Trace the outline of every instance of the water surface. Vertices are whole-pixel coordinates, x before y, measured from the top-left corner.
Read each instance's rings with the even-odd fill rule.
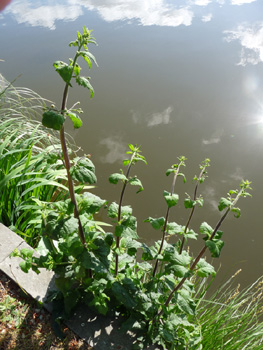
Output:
[[[262,274],[263,266],[262,248],[263,244],[263,233],[261,220],[263,191],[262,181],[263,119],[263,3],[259,0],[196,0],[174,1],[156,0],[138,1],[132,0],[68,1],[25,1],[15,0],[0,14],[0,60],[0,72],[10,81],[22,74],[15,84],[29,87],[60,106],[63,84],[53,70],[52,64],[57,58],[65,61],[75,53],[67,44],[75,39],[76,31],[87,25],[93,32],[99,45],[90,48],[100,65],[85,73],[91,76],[96,95],[91,101],[86,90],[75,87],[70,92],[69,105],[80,99],[84,113],[84,127],[77,131],[71,130],[78,145],[91,155],[97,169],[98,185],[95,193],[111,201],[118,200],[120,188],[107,183],[108,174],[119,170],[128,143],[140,144],[149,166],[141,164],[134,171],[142,180],[146,191],[136,196],[131,188],[124,199],[135,207],[134,212],[139,221],[139,233],[142,239],[150,243],[159,238],[160,234],[141,222],[146,218],[164,216],[166,208],[162,195],[163,189],[170,190],[171,179],[165,176],[166,169],[176,162],[178,156],[185,155],[188,159],[185,171],[188,180],[185,186],[179,178],[176,190],[184,198],[184,192],[192,194],[193,188],[191,178],[199,171],[198,164],[207,157],[211,159],[209,177],[199,190],[206,199],[204,208],[199,210],[193,223],[196,230],[203,220],[214,226],[220,216],[216,208],[220,196],[225,196],[228,190],[237,188],[242,178],[252,180],[253,190],[253,199],[242,199],[239,204],[243,214],[239,220],[229,217],[223,225],[225,245],[220,258],[221,268],[218,278],[230,277],[237,269],[242,268],[241,280],[245,284],[253,281]],[[171,220],[184,224],[188,214],[180,204],[172,213]],[[199,249],[195,242],[194,249]]]

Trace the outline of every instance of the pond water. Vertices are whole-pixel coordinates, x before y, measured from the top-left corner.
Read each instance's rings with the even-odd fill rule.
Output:
[[[42,1],[14,0],[0,15],[0,60],[0,71],[9,82],[21,74],[14,85],[29,87],[60,106],[63,84],[51,65],[58,59],[65,61],[75,53],[68,44],[85,25],[92,30],[99,46],[89,47],[96,57],[99,65],[88,72],[96,94],[92,100],[85,89],[74,87],[70,92],[69,106],[79,100],[84,111],[83,118],[84,126],[76,132],[68,126],[77,143],[87,153],[91,154],[97,170],[98,187],[94,192],[109,201],[118,200],[120,187],[108,184],[108,175],[119,170],[128,143],[139,144],[148,162],[147,166],[139,163],[133,171],[143,182],[145,191],[136,196],[133,188],[126,193],[125,204],[132,204],[137,217],[140,237],[150,243],[159,238],[161,234],[142,221],[150,216],[155,217],[164,216],[166,208],[162,195],[163,190],[170,190],[171,178],[165,176],[165,172],[182,154],[188,158],[184,172],[188,180],[185,185],[180,177],[175,188],[183,200],[185,192],[192,194],[193,190],[192,178],[199,172],[198,164],[207,157],[211,159],[208,178],[199,190],[206,200],[203,208],[198,210],[192,227],[197,231],[202,221],[206,221],[213,227],[221,216],[216,207],[221,196],[225,196],[228,190],[237,188],[243,178],[252,181],[253,197],[239,200],[242,215],[238,220],[229,216],[222,226],[225,244],[217,265],[221,264],[218,280],[230,277],[238,268],[242,269],[239,279],[245,286],[263,274],[263,233],[261,217],[263,210],[263,187],[262,183],[263,163],[263,9],[262,0],[136,0],[102,0],[98,1],[72,0]],[[182,202],[172,211],[170,219],[184,225],[188,215]],[[200,243],[193,242],[194,252],[199,249]]]

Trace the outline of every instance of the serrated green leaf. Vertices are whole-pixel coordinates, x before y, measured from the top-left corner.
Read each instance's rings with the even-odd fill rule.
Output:
[[[55,61],[53,65],[61,77],[67,84],[71,86],[70,82],[72,77],[73,71],[73,66],[69,66],[69,65],[62,61]]]
[[[221,240],[207,240],[205,243],[205,244],[209,249],[211,253],[211,256],[217,258],[219,257],[222,249],[224,245],[224,242]]]
[[[121,224],[116,226],[115,229],[115,235],[118,237],[127,237],[135,239],[139,238],[137,234],[137,222],[136,217],[135,217],[131,215],[129,217],[124,220],[123,220]]]
[[[165,222],[165,218],[164,217],[156,218],[149,217],[148,219],[144,220],[144,222],[150,222],[150,223],[154,229],[158,230],[162,228],[163,228]]]
[[[163,191],[163,195],[168,206],[170,208],[174,206],[178,203],[179,197],[177,194],[170,194],[169,192],[165,191]]]
[[[95,168],[92,162],[87,158],[77,158],[76,162],[78,162],[70,168],[70,174],[74,180],[75,180],[83,184],[85,183],[92,184],[96,183],[97,179],[95,173]]]
[[[213,266],[206,261],[202,257],[199,262],[198,262],[196,266],[197,268],[197,272],[198,276],[203,277],[208,277],[210,275],[215,276],[216,274],[216,273]]]
[[[130,164],[130,160],[129,159],[125,159],[124,161],[123,159],[123,165],[126,166]]]
[[[208,239],[211,235],[213,233],[213,229],[208,223],[204,222],[203,222],[200,227],[200,232],[201,234],[205,234],[206,236],[205,240],[206,239]]]
[[[65,121],[65,119],[63,115],[53,110],[47,110],[49,111],[45,111],[42,116],[42,123],[45,127],[50,128],[56,130],[60,130]]]
[[[230,200],[227,199],[222,197],[220,200],[218,207],[219,211],[221,211],[225,209],[225,208],[229,208],[231,205],[232,204]]]
[[[91,66],[91,60],[98,66],[96,59],[94,55],[88,51],[83,51],[79,52],[80,56],[82,56],[87,63],[88,63],[89,67],[90,70]]]
[[[111,218],[117,218],[118,216],[118,211],[119,205],[115,202],[113,202],[113,204],[112,202],[108,208],[108,216]]]
[[[95,195],[89,192],[85,192],[81,195],[76,195],[76,197],[79,207],[79,211],[82,212],[86,213],[93,214],[97,213],[106,203],[106,201]]]
[[[124,174],[116,173],[112,174],[111,174],[109,178],[109,182],[113,184],[117,184],[119,180],[124,182],[127,181],[128,181],[128,180]]]
[[[192,315],[192,317],[195,313],[196,306],[194,302],[191,298],[184,298],[184,296],[179,293],[177,295],[177,305],[181,311],[189,315]]]
[[[174,222],[169,222],[171,223],[167,223],[167,231],[170,235],[173,234],[179,234],[179,235],[184,233],[184,227]]]
[[[90,93],[91,99],[94,95],[94,90],[89,80],[89,78],[80,76],[79,75],[75,78],[77,83],[77,84],[84,87],[89,89],[90,91]]]

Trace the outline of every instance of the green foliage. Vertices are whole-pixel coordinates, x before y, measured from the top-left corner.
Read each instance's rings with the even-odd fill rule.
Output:
[[[68,197],[46,203],[38,201],[39,207],[44,206],[40,230],[42,237],[37,248],[39,255],[35,255],[25,249],[13,251],[13,256],[22,257],[21,269],[26,273],[31,268],[38,273],[40,267],[55,271],[55,282],[59,291],[52,294],[50,298],[54,304],[54,316],[58,319],[69,317],[78,303],[83,302],[103,314],[118,312],[126,319],[121,328],[137,333],[135,349],[145,349],[151,344],[156,344],[165,349],[202,349],[202,335],[200,325],[196,319],[196,294],[194,282],[197,276],[203,278],[215,275],[215,269],[203,258],[208,247],[212,257],[218,257],[223,246],[222,233],[219,228],[230,211],[238,216],[239,212],[236,207],[237,199],[249,195],[250,183],[243,180],[239,190],[229,191],[228,198],[220,201],[219,210],[224,211],[214,229],[207,223],[201,224],[200,231],[204,236],[204,244],[200,252],[195,256],[183,247],[187,239],[197,239],[198,235],[192,228],[192,219],[195,209],[203,206],[203,197],[197,197],[198,186],[203,183],[207,176],[208,158],[201,163],[199,176],[194,176],[195,186],[193,197],[188,196],[183,202],[189,216],[185,225],[170,221],[170,216],[179,201],[179,197],[175,192],[178,177],[186,178],[180,169],[186,166],[186,158],[182,156],[178,157],[178,163],[174,164],[167,170],[166,175],[173,175],[171,192],[164,191],[163,194],[167,209],[164,216],[146,219],[154,229],[160,231],[160,239],[152,247],[140,242],[137,230],[137,221],[130,206],[123,204],[127,186],[139,186],[137,193],[143,190],[142,184],[136,175],[129,175],[137,162],[147,163],[138,145],[128,144],[127,158],[123,162],[126,172],[122,169],[108,178],[110,183],[121,187],[119,201],[108,205],[108,216],[111,220],[111,224],[97,221],[97,214],[108,202],[89,192],[76,193],[76,183],[87,189],[87,185],[96,183],[95,167],[88,157],[69,159],[63,125],[57,118],[69,116],[75,128],[81,126],[78,116],[73,108],[68,110],[66,104],[69,88],[74,80],[80,85],[88,88],[93,96],[93,91],[88,78],[80,76],[81,68],[77,62],[77,58],[83,58],[91,69],[91,61],[96,62],[95,58],[88,50],[88,44],[96,42],[85,26],[82,34],[77,33],[77,39],[69,44],[77,49],[74,59],[70,59],[68,64],[58,60],[53,65],[65,84],[61,109],[57,111],[53,108],[44,112],[44,125],[59,130],[64,164],[67,175]],[[109,228],[109,232],[105,232],[104,227]],[[168,240],[172,235],[173,241]]]
[[[224,284],[211,296],[207,297],[205,292],[199,300],[194,318],[199,322],[201,328],[202,342],[203,350],[232,350],[247,349],[260,350],[262,347],[263,332],[262,311],[262,277],[258,280],[241,291],[239,285],[235,287],[233,282],[233,277]]]
[[[32,246],[36,246],[40,238],[40,231],[42,220],[42,214],[44,213],[47,202],[58,200],[67,195],[68,189],[65,185],[67,181],[66,173],[59,155],[60,146],[57,138],[51,132],[47,132],[36,119],[41,116],[43,108],[46,108],[46,101],[31,90],[24,88],[17,89],[10,85],[0,76],[4,93],[0,93],[0,138],[2,141],[0,147],[0,194],[1,198],[0,209],[0,221],[8,227],[20,235]]]

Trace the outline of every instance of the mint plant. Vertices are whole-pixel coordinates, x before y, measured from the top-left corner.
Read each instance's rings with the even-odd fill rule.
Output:
[[[74,127],[80,127],[82,123],[75,108],[67,109],[68,90],[74,82],[89,89],[92,97],[94,92],[88,78],[80,76],[80,68],[77,58],[83,58],[91,68],[91,61],[96,62],[95,57],[88,51],[88,44],[96,42],[85,26],[82,35],[78,32],[77,39],[69,44],[77,49],[74,59],[70,59],[69,64],[59,61],[55,62],[54,67],[65,83],[61,109],[57,111],[53,106],[45,110],[42,121],[45,126],[59,131],[60,135],[63,162],[67,171],[68,183],[68,194],[63,200],[47,203],[38,201],[42,208],[42,237],[37,248],[39,256],[34,256],[31,250],[25,249],[13,251],[12,255],[22,257],[21,269],[27,273],[31,268],[38,274],[41,267],[54,271],[57,290],[50,295],[49,300],[54,303],[53,314],[56,321],[69,317],[78,303],[85,303],[91,308],[102,314],[118,312],[127,319],[122,324],[123,331],[131,330],[136,333],[136,342],[133,349],[145,349],[150,344],[157,344],[166,349],[202,349],[202,339],[200,326],[195,317],[196,304],[198,300],[195,290],[195,279],[217,274],[212,265],[207,262],[204,256],[208,248],[212,257],[219,257],[224,244],[221,238],[223,234],[219,229],[228,214],[232,211],[236,217],[240,217],[240,210],[236,205],[239,198],[249,196],[250,181],[242,181],[239,190],[231,190],[226,198],[221,198],[218,208],[223,214],[214,228],[204,221],[200,226],[200,235],[191,226],[192,218],[197,206],[202,207],[204,199],[197,194],[199,186],[206,179],[209,160],[205,159],[200,165],[200,174],[194,177],[195,185],[193,197],[187,196],[184,200],[185,210],[191,210],[185,225],[171,221],[171,209],[175,207],[180,200],[176,190],[176,182],[179,175],[187,182],[181,170],[186,164],[186,158],[182,156],[178,158],[178,163],[173,165],[166,172],[166,176],[173,174],[171,190],[162,192],[168,208],[165,217],[154,218],[150,217],[144,221],[150,223],[154,229],[160,230],[160,240],[151,246],[141,242],[137,230],[137,220],[133,213],[132,207],[124,203],[124,196],[128,185],[139,186],[138,193],[144,189],[138,177],[130,175],[133,166],[140,161],[147,164],[139,146],[130,144],[127,154],[130,158],[123,161],[123,165],[128,170],[110,175],[109,180],[111,184],[122,183],[119,202],[110,203],[89,192],[76,193],[76,183],[84,189],[96,182],[95,167],[88,157],[77,157],[70,161],[65,138],[64,123],[67,116],[72,120]],[[204,246],[196,258],[185,248],[185,242],[198,237],[204,235]],[[105,207],[112,224],[96,221],[96,214]]]

